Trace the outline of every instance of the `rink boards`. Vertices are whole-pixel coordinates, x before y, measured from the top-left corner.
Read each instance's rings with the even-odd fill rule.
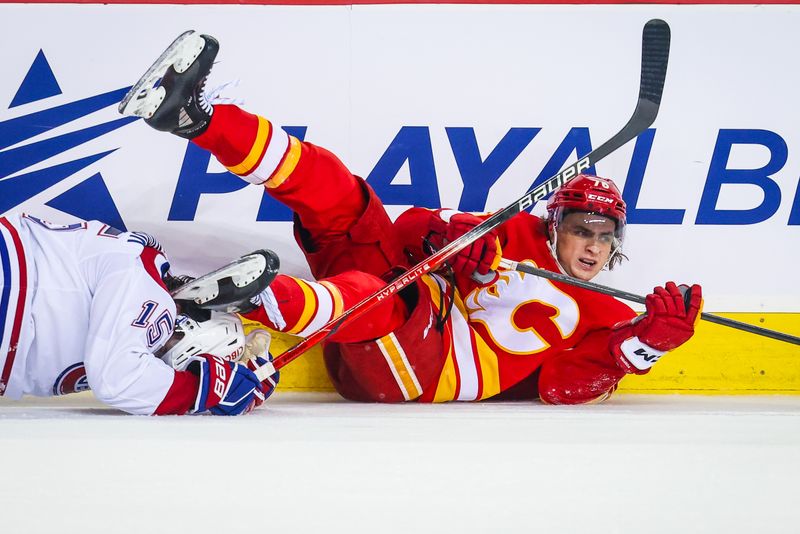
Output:
[[[673,393],[714,395],[719,394],[800,394],[800,369],[797,346],[768,339],[702,322],[693,340],[662,359],[647,376],[627,376],[620,384],[620,393]],[[312,391],[334,390],[325,372],[320,351],[314,351],[293,362],[282,373],[281,388]],[[726,317],[798,335],[798,320],[796,314],[720,314]],[[279,353],[300,340],[283,334],[273,339],[274,352]]]
[[[660,115],[652,129],[596,166],[595,171],[623,185],[630,215],[625,251],[631,261],[597,281],[642,295],[667,279],[702,283],[709,311],[800,336],[800,293],[794,280],[800,254],[799,112],[794,103],[798,77],[795,53],[800,47],[800,7],[788,5],[634,5],[341,5],[313,6],[259,5],[6,5],[0,5],[0,48],[4,50],[0,88],[0,213],[22,209],[60,222],[95,217],[120,227],[149,231],[161,238],[177,270],[198,274],[264,245],[277,250],[287,274],[308,274],[291,238],[289,214],[254,187],[247,187],[186,141],[149,130],[143,123],[120,117],[114,108],[126,89],[177,34],[190,27],[217,36],[223,45],[209,87],[240,78],[240,86],[226,92],[297,136],[333,150],[376,189],[394,216],[411,204],[479,211],[499,209],[609,137],[628,119],[637,95],[641,28],[649,18],[664,18],[672,28],[673,46]],[[659,363],[650,376],[625,380],[624,391],[800,392],[800,364],[797,347],[703,323],[695,340]],[[284,374],[284,387],[329,388],[316,352],[292,364]]]

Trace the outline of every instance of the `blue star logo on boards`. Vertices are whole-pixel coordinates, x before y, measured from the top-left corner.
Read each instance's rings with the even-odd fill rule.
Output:
[[[115,152],[117,148],[100,152],[29,172],[25,170],[137,120],[137,117],[124,117],[33,142],[29,140],[109,106],[118,104],[129,88],[124,87],[0,122],[0,215]],[[101,173],[96,173],[46,202],[47,206],[83,219],[97,219],[124,231],[126,227]],[[40,49],[7,109],[12,109],[60,95],[62,91],[44,53]]]

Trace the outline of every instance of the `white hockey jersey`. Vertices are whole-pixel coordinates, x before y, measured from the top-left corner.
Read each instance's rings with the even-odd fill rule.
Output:
[[[70,225],[53,225],[29,215],[0,216],[0,395],[17,400],[24,395],[52,396],[90,389],[99,400],[129,413],[153,414],[173,384],[174,370],[152,354],[172,336],[176,312],[175,304],[160,279],[168,264],[157,243],[147,234],[119,231],[97,221]]]

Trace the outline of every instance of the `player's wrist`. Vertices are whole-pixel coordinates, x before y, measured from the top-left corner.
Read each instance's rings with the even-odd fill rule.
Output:
[[[615,358],[617,365],[628,374],[646,374],[650,369],[666,352],[655,349],[642,341],[636,336],[632,336],[611,345],[611,351]]]
[[[627,374],[645,374],[667,352],[655,348],[640,338],[636,331],[636,320],[616,324],[613,330],[609,342],[609,348],[618,366]]]
[[[209,411],[215,415],[238,415],[250,412],[256,404],[260,404],[265,399],[263,387],[256,377],[255,373],[242,364],[224,360],[220,356],[204,355],[192,356],[187,369],[199,371],[199,386],[196,398],[190,413],[198,413]]]

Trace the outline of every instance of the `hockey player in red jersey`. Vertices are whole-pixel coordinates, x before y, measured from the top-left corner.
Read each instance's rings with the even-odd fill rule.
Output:
[[[24,395],[45,396],[62,395],[91,389],[96,398],[113,407],[134,414],[175,414],[207,412],[218,415],[234,415],[250,411],[271,393],[277,376],[261,384],[251,369],[266,362],[269,354],[254,351],[244,364],[233,361],[243,355],[246,342],[240,318],[231,314],[196,314],[200,322],[179,314],[166,284],[177,281],[169,275],[169,265],[163,250],[153,237],[139,232],[122,232],[96,221],[58,226],[28,214],[10,214],[0,218],[0,396],[17,400]],[[265,282],[272,274],[265,270]]]
[[[344,397],[355,400],[388,402],[539,398],[546,403],[577,404],[607,399],[627,373],[644,374],[666,352],[676,348],[691,338],[702,303],[700,286],[679,287],[670,282],[647,296],[646,313],[639,317],[627,306],[611,297],[514,271],[496,271],[501,256],[586,280],[619,262],[625,227],[625,204],[611,180],[581,174],[555,193],[549,202],[546,221],[523,212],[455,255],[448,270],[422,276],[417,283],[341,327],[324,346],[324,358],[332,383]],[[316,279],[312,281],[281,274],[260,294],[233,307],[249,317],[277,330],[305,336],[382,287],[391,279],[427,254],[469,231],[485,217],[448,210],[409,209],[392,224],[377,196],[365,181],[354,175],[329,151],[291,136],[266,119],[231,105],[213,106],[204,100],[203,87],[219,47],[214,38],[187,31],[160,57],[120,106],[120,112],[142,116],[150,126],[182,136],[213,153],[230,171],[265,190],[294,211],[295,237]]]

